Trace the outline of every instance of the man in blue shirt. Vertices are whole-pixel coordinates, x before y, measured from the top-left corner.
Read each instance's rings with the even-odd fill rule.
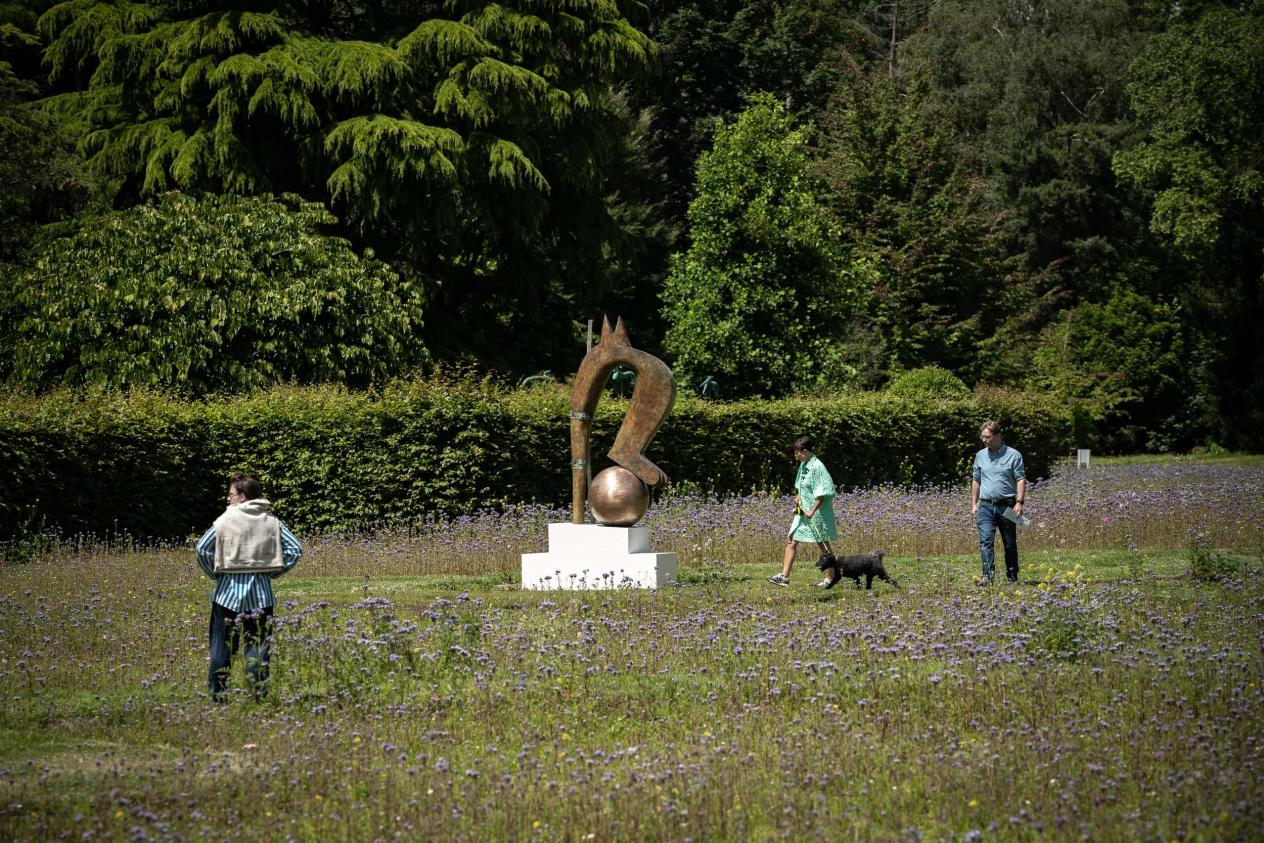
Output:
[[[994,550],[995,534],[999,529],[1004,547],[1007,580],[1017,583],[1019,570],[1016,531],[1016,523],[1002,516],[1007,508],[1011,508],[1021,518],[1026,488],[1025,472],[1022,454],[1004,444],[1001,425],[989,419],[981,426],[980,435],[985,447],[975,455],[971,482],[972,510],[978,529],[983,576],[978,585],[991,585],[994,573]]]
[[[269,512],[270,503],[264,499],[258,480],[251,475],[235,474],[229,480],[226,510],[196,544],[196,556],[202,571],[217,582],[211,597],[209,688],[211,698],[219,702],[224,699],[233,653],[244,639],[247,676],[257,699],[266,695],[268,678],[271,620],[275,603],[271,581],[292,569],[302,555],[302,548],[290,530]]]

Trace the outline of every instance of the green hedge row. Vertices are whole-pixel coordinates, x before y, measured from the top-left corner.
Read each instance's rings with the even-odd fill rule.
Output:
[[[568,392],[552,385],[514,392],[485,382],[435,380],[397,382],[376,393],[351,392],[331,387],[289,387],[192,403],[158,393],[56,392],[40,396],[11,396],[0,403],[0,539],[43,526],[64,532],[174,539],[205,528],[223,508],[224,479],[234,469],[257,473],[280,515],[299,531],[354,528],[387,519],[440,511],[454,513],[521,502],[565,504],[569,497]],[[647,452],[674,480],[717,492],[746,492],[754,488],[789,488],[794,466],[787,447],[794,437],[808,432],[840,486],[962,480],[978,445],[978,422],[992,416],[1007,426],[1007,440],[1024,453],[1032,478],[1047,472],[1050,461],[1067,449],[1070,424],[1065,407],[1037,395],[991,390],[958,399],[901,398],[868,392],[827,399],[715,402],[682,396]],[[594,469],[601,470],[627,404],[609,397],[600,403],[594,425]]]

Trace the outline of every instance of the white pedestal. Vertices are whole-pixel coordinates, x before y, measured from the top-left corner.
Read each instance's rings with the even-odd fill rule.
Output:
[[[592,524],[552,523],[548,526],[549,549],[547,553],[521,554],[522,589],[551,590],[561,589],[584,590],[623,588],[657,588],[673,584],[677,576],[677,555],[673,552],[656,553],[650,551],[649,531],[647,526],[615,527]]]

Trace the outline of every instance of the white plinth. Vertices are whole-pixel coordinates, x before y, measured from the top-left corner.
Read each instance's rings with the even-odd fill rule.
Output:
[[[549,549],[547,553],[521,554],[522,588],[541,590],[569,589],[582,590],[621,588],[657,588],[673,584],[677,576],[677,555],[673,552],[656,553],[650,551],[649,531],[647,526],[614,527],[591,524],[553,523],[548,525]]]

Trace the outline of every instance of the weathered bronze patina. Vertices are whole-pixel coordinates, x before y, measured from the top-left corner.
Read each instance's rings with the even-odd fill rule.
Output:
[[[628,470],[647,486],[655,486],[667,480],[666,474],[643,453],[672,407],[676,392],[675,382],[669,367],[656,357],[632,347],[621,318],[612,331],[608,319],[603,319],[601,342],[583,358],[575,377],[570,408],[571,456],[573,501],[572,523],[584,524],[587,495],[587,472],[590,465],[590,441],[593,413],[611,372],[621,364],[633,369],[637,376],[628,411],[607,456],[617,464]]]

